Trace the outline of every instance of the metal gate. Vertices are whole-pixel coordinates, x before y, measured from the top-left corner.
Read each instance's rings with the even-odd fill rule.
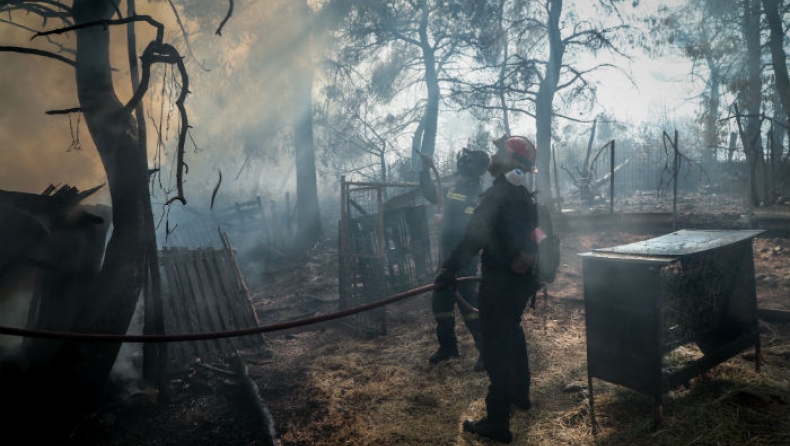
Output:
[[[430,217],[436,209],[421,197],[416,183],[371,183],[349,182],[341,178],[341,212],[339,230],[339,292],[341,309],[350,308],[379,300],[389,295],[407,290],[428,283],[433,279],[438,261],[437,237],[435,225],[429,224]],[[386,334],[386,308],[382,307],[344,318],[346,325],[363,335],[371,337]],[[386,198],[397,193],[393,198]]]

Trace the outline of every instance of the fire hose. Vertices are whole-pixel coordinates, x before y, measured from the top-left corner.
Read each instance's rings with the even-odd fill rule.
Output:
[[[0,326],[0,334],[35,338],[108,342],[147,343],[158,343],[203,340],[236,337],[277,331],[336,319],[384,306],[404,299],[435,290],[438,285],[428,284],[389,296],[377,301],[351,308],[328,314],[263,326],[232,330],[191,334],[159,335],[127,335],[79,333],[28,329]],[[479,282],[482,278],[474,276],[457,278],[457,283],[474,282]],[[456,297],[462,305],[466,306],[474,311],[478,310],[473,307],[456,292]]]

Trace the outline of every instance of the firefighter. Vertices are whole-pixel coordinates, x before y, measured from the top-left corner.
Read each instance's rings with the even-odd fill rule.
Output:
[[[529,394],[530,375],[525,336],[521,323],[528,299],[542,285],[533,274],[533,266],[538,243],[531,237],[538,224],[536,199],[523,183],[524,173],[534,171],[536,149],[528,139],[516,135],[506,139],[492,157],[488,170],[494,179],[492,186],[485,191],[470,220],[462,240],[443,264],[435,283],[440,289],[453,289],[456,285],[456,272],[462,269],[481,251],[481,269],[482,281],[479,288],[478,302],[484,364],[490,383],[486,397],[486,416],[478,420],[465,420],[463,430],[504,443],[512,442],[509,421],[512,406],[526,410],[531,407]]]
[[[440,248],[444,258],[461,240],[467,223],[474,210],[474,206],[482,191],[481,177],[485,173],[489,163],[489,155],[482,151],[464,148],[458,155],[456,160],[457,180],[452,186],[442,191],[442,212],[440,226]],[[455,307],[457,306],[478,350],[478,356],[473,369],[479,372],[484,371],[481,349],[481,343],[479,321],[475,308],[477,304],[477,283],[465,283],[452,290],[445,289],[432,292],[432,310],[436,323],[436,331],[439,347],[429,359],[431,365],[459,356],[455,326]],[[434,204],[438,203],[437,187],[430,179],[431,158],[424,157],[420,177],[420,190],[427,200]],[[467,263],[458,268],[456,272],[460,277],[477,275],[478,265],[478,256],[472,256]],[[465,302],[459,305],[456,291]]]

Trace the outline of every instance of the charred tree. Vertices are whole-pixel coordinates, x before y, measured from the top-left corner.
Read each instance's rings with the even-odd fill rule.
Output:
[[[750,206],[760,206],[764,196],[764,159],[761,138],[762,118],[761,114],[762,100],[762,70],[760,28],[760,0],[744,0],[742,7],[742,31],[746,45],[746,58],[745,75],[739,93],[739,107],[743,113],[742,117],[743,125],[738,123],[745,154],[750,168],[750,187],[749,200]]]
[[[773,70],[775,76],[776,88],[784,113],[785,119],[783,123],[788,136],[788,140],[790,140],[790,76],[788,72],[787,56],[784,50],[784,41],[786,34],[779,12],[779,0],[763,0],[762,3],[769,28],[770,34],[769,46],[771,55]]]
[[[75,61],[44,51],[5,47],[1,50],[40,55],[69,63],[75,67],[76,90],[79,107],[50,113],[82,113],[106,174],[112,209],[112,234],[104,250],[100,271],[82,279],[80,286],[57,291],[74,303],[65,331],[81,334],[126,334],[146,281],[156,284],[158,275],[149,273],[157,268],[157,255],[148,180],[149,173],[144,131],[138,106],[149,85],[151,64],[161,62],[176,65],[181,75],[182,94],[175,103],[181,115],[177,169],[178,195],[171,199],[186,203],[183,193],[183,143],[188,126],[183,102],[188,90],[188,80],[181,56],[173,47],[162,42],[163,26],[148,16],[112,17],[121,11],[111,2],[76,0],[70,5],[58,4],[56,13],[46,7],[31,9],[45,18],[58,16],[67,25],[63,28],[39,32],[34,37],[68,33],[76,36]],[[34,356],[34,361],[1,368],[5,397],[18,409],[13,415],[23,420],[34,415],[48,420],[52,428],[33,432],[37,436],[53,439],[73,422],[96,408],[105,399],[109,376],[121,346],[120,342],[97,342],[77,337],[51,343],[52,354]],[[115,92],[110,59],[110,26],[146,22],[156,28],[157,36],[140,58],[143,62],[142,80],[129,103],[123,104]]]
[[[550,171],[552,128],[552,122],[554,115],[553,100],[558,87],[560,72],[563,62],[564,47],[560,33],[559,23],[562,12],[562,1],[548,1],[547,6],[548,16],[547,20],[548,60],[545,74],[539,84],[536,100],[535,109],[537,154],[536,167],[538,171],[536,189],[540,192],[539,199],[544,203],[551,203],[552,199]]]
[[[296,163],[297,197],[297,244],[304,249],[309,249],[320,239],[321,233],[320,212],[318,203],[313,123],[313,106],[312,89],[313,85],[312,56],[312,47],[308,29],[304,40],[308,42],[301,52],[301,64],[294,64],[300,67],[295,90],[296,102],[294,121],[294,139]],[[306,0],[302,0],[299,4],[300,15],[304,20],[304,24],[309,22],[309,8]]]
[[[83,298],[72,328],[74,332],[124,334],[128,328],[143,286],[149,251],[142,241],[149,238],[145,216],[150,210],[147,156],[140,146],[137,124],[131,110],[127,110],[117,96],[112,81],[109,46],[110,38],[107,27],[91,26],[76,30],[77,47],[76,60],[77,92],[81,108],[105,170],[110,191],[113,214],[113,231],[107,246],[102,270]],[[80,392],[81,397],[76,399],[88,408],[99,401],[121,345],[117,343],[100,343],[69,341],[62,344],[53,361],[51,382],[59,384],[58,389]],[[75,0],[72,12],[75,24],[109,20],[115,11],[111,3],[83,0]]]

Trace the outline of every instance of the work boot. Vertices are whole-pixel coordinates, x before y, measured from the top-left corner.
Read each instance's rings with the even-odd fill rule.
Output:
[[[440,346],[439,348],[429,359],[430,364],[436,364],[443,361],[448,360],[452,358],[456,358],[460,357],[458,349],[456,344],[456,346]]]
[[[509,421],[506,420],[498,422],[489,420],[488,417],[484,417],[477,421],[468,419],[463,422],[463,430],[466,432],[473,433],[483,437],[488,438],[501,443],[512,443],[512,435],[509,428]]]
[[[439,348],[429,359],[430,364],[435,364],[452,358],[456,358],[460,356],[457,344],[457,339],[455,333],[455,318],[440,318],[436,320],[437,324],[436,333],[439,344]]]

